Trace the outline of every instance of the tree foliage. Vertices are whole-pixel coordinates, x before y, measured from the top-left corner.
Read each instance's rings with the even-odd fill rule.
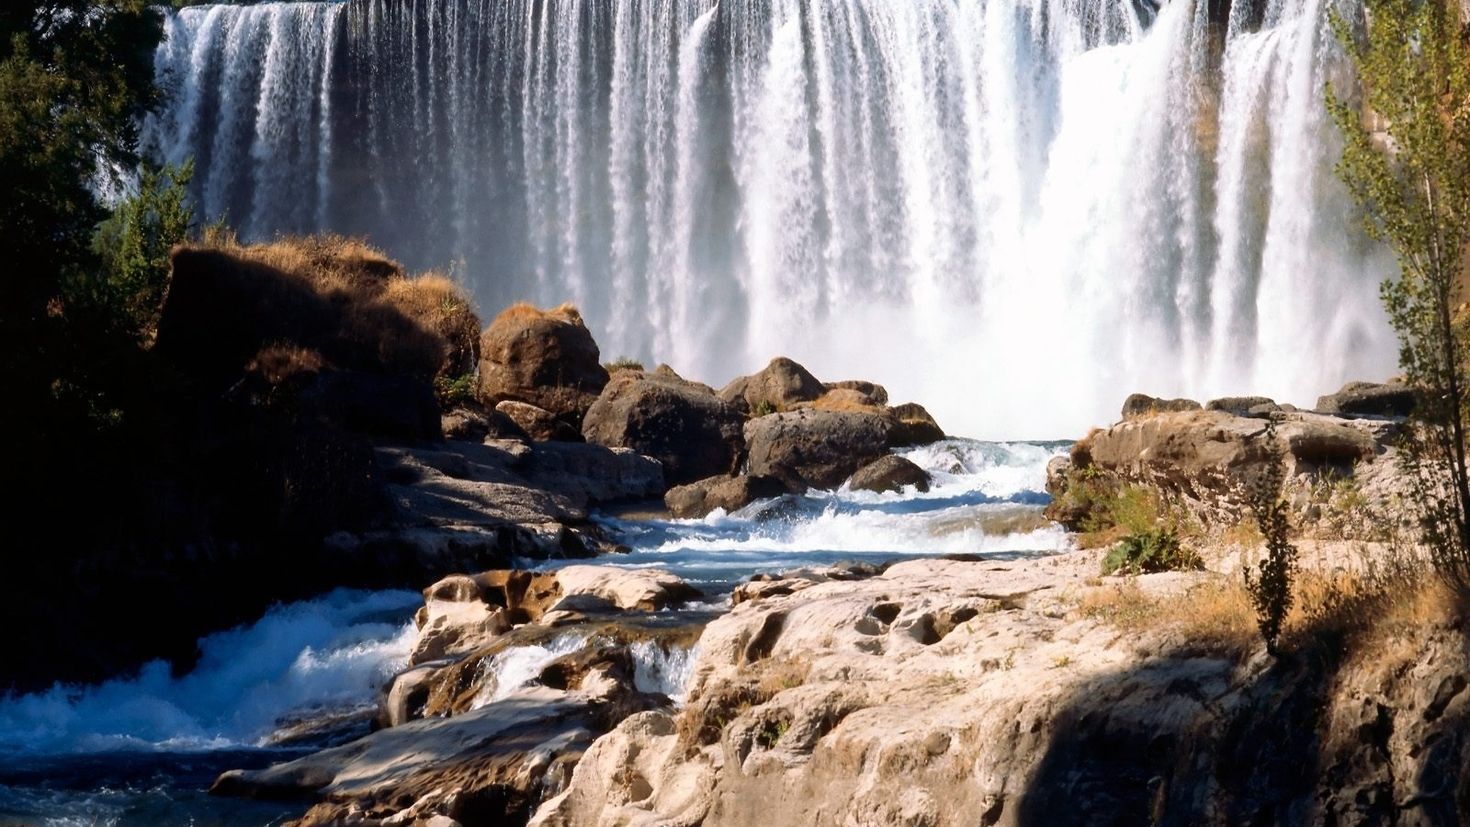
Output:
[[[1420,514],[1423,537],[1440,571],[1456,589],[1470,596],[1470,481],[1466,467],[1467,329],[1455,310],[1464,298],[1461,276],[1470,229],[1470,73],[1457,6],[1441,0],[1366,0],[1364,19],[1334,18],[1336,34],[1351,56],[1361,83],[1361,101],[1328,88],[1328,108],[1346,140],[1338,171],[1365,212],[1367,233],[1390,246],[1397,256],[1400,274],[1382,284],[1381,295],[1400,342],[1400,362],[1408,381],[1420,390],[1413,427],[1402,452]],[[1384,125],[1381,135],[1369,127],[1365,109]]]
[[[178,168],[153,169],[145,166],[140,172],[136,193],[119,204],[110,217],[101,224],[93,240],[93,252],[98,255],[100,268],[96,276],[79,280],[64,292],[70,302],[86,301],[111,317],[109,321],[136,337],[147,338],[153,333],[166,291],[170,269],[170,250],[185,239],[194,221],[187,188],[193,172],[192,162]]]

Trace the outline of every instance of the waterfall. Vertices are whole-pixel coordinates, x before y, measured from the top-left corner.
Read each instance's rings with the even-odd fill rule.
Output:
[[[1033,0],[354,0],[188,8],[170,15],[156,70],[174,94],[144,133],[157,158],[196,160],[195,196],[205,216],[226,215],[246,239],[318,229],[365,235],[415,268],[448,268],[468,283],[487,314],[511,300],[577,301],[608,357],[630,355],[718,383],[785,353],[830,379],[860,376],[885,382],[896,401],[921,400],[949,430],[989,437],[1060,437],[1112,419],[1127,392],[1208,396],[1252,392],[1306,404],[1347,379],[1387,376],[1396,351],[1375,290],[1393,261],[1355,232],[1357,217],[1331,169],[1341,147],[1320,98],[1327,80],[1350,81],[1327,21],[1326,0]]]

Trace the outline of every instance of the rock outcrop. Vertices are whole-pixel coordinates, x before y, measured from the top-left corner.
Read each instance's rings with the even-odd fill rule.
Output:
[[[895,426],[894,419],[874,413],[804,409],[751,419],[745,426],[749,474],[778,478],[793,491],[811,488],[834,489],[861,467],[887,454]]]
[[[664,501],[672,516],[679,518],[695,518],[704,517],[716,509],[721,509],[728,513],[733,512],[757,500],[777,497],[788,492],[785,484],[774,477],[746,475],[729,476],[719,475],[672,488],[665,495]]]
[[[863,466],[850,477],[847,483],[851,489],[878,492],[896,492],[911,486],[922,492],[928,492],[931,481],[929,473],[908,459],[890,453]]]
[[[926,445],[944,439],[946,435],[930,413],[921,405],[912,402],[898,405],[889,409],[891,414],[897,421],[897,426],[891,436],[893,446],[903,446]]]
[[[586,750],[564,791],[540,807],[529,823],[541,827],[601,824],[759,825],[779,812],[782,823],[956,825],[1207,823],[1378,823],[1386,807],[1429,824],[1463,811],[1470,746],[1460,734],[1470,715],[1470,693],[1462,676],[1470,664],[1462,632],[1441,625],[1413,635],[1399,655],[1355,657],[1343,662],[1226,656],[1192,647],[1167,625],[1125,629],[1086,608],[1087,595],[1116,588],[1091,585],[1097,554],[1074,552],[1047,560],[1004,563],[928,560],[903,562],[867,579],[817,582],[787,594],[771,593],[742,602],[705,629],[685,708],[633,714]],[[1143,575],[1130,581],[1140,602],[1209,587],[1214,574]]]
[[[1412,387],[1397,383],[1384,384],[1364,382],[1349,382],[1336,393],[1320,397],[1316,406],[1318,411],[1343,416],[1405,417],[1412,413],[1416,403],[1415,391]]]
[[[523,303],[506,309],[495,318],[482,336],[478,396],[489,407],[505,400],[524,402],[552,413],[573,428],[580,428],[583,417],[608,381],[608,373],[601,363],[599,350],[578,311],[568,304],[544,311]]]
[[[629,449],[661,461],[668,484],[677,485],[737,470],[743,450],[742,428],[745,418],[737,408],[716,396],[708,387],[685,380],[668,370],[649,372],[623,369],[614,376],[588,411],[582,427],[583,436],[591,444]]]

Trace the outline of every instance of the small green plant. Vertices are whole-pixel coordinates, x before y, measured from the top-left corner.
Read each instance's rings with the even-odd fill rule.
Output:
[[[1102,571],[1103,575],[1122,574],[1139,574],[1203,568],[1200,559],[1194,551],[1182,545],[1176,532],[1170,528],[1155,527],[1130,534],[1115,544],[1102,561]]]
[[[445,408],[474,401],[475,395],[475,377],[471,374],[465,374],[455,377],[439,376],[434,379],[435,391],[441,406]]]
[[[784,719],[776,719],[772,721],[767,721],[756,734],[756,741],[764,748],[769,749],[775,746],[789,729],[790,723]]]
[[[1243,572],[1246,588],[1256,612],[1258,626],[1269,653],[1278,656],[1277,644],[1284,620],[1293,603],[1292,584],[1298,551],[1288,538],[1290,529],[1286,502],[1280,497],[1285,471],[1279,457],[1274,421],[1268,423],[1264,436],[1267,443],[1267,455],[1272,458],[1266,462],[1259,475],[1249,486],[1249,507],[1266,546],[1266,558],[1257,564],[1244,566]]]
[[[779,412],[777,408],[773,403],[768,400],[760,400],[752,409],[752,416],[758,418]]]

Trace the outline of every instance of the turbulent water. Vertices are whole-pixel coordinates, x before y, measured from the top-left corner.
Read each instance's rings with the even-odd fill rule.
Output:
[[[1307,404],[1345,379],[1387,374],[1395,356],[1374,288],[1392,266],[1357,236],[1348,198],[1330,170],[1339,146],[1321,100],[1326,81],[1350,86],[1326,20],[1326,0],[1035,0],[352,0],[187,9],[170,16],[157,72],[177,93],[146,134],[159,159],[197,161],[196,194],[205,215],[225,215],[250,238],[322,228],[367,235],[417,267],[451,267],[469,282],[486,310],[513,299],[578,302],[607,354],[658,360],[716,383],[785,352],[826,376],[865,375],[929,406],[950,430],[991,437],[1064,435],[1111,416],[1125,393],[1264,393]]]

